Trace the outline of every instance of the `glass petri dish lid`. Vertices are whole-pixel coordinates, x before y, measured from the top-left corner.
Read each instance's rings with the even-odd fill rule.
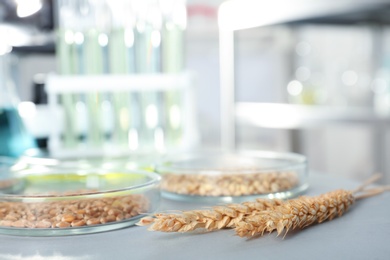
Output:
[[[2,176],[0,180],[0,233],[4,234],[30,236],[55,236],[83,234],[101,232],[132,226],[143,216],[154,212],[158,208],[160,200],[160,176],[153,172],[138,170],[131,170],[125,171],[121,170],[81,169],[57,169],[52,168],[44,170],[29,169],[17,172],[9,172],[7,176]]]
[[[18,158],[16,165],[19,168],[55,168],[70,169],[74,168],[81,169],[87,169],[94,168],[110,170],[113,169],[124,169],[128,170],[133,169],[138,169],[152,171],[152,167],[156,158],[160,158],[160,154],[154,154],[152,153],[146,154],[135,153],[121,156],[103,156],[80,158],[56,158],[48,156],[22,156]]]
[[[293,153],[283,153],[268,151],[241,151],[233,152],[207,151],[206,152],[192,153],[177,155],[169,155],[160,160],[155,166],[155,171],[162,176],[161,190],[163,197],[174,200],[215,203],[224,202],[228,203],[233,202],[237,203],[252,200],[256,198],[272,198],[286,199],[298,196],[306,191],[308,187],[307,159],[304,155]]]

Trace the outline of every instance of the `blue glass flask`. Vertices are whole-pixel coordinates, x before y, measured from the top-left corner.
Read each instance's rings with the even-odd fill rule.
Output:
[[[34,138],[29,134],[19,113],[17,107],[19,103],[19,100],[9,76],[8,69],[7,54],[0,54],[0,156],[17,157],[23,155],[28,149],[37,147]]]

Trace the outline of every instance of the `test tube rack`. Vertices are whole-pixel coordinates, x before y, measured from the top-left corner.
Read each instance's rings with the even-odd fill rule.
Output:
[[[118,156],[136,153],[141,154],[153,152],[160,153],[185,150],[197,145],[199,140],[195,105],[195,84],[196,78],[193,72],[185,72],[174,74],[159,73],[147,74],[121,75],[64,75],[50,74],[47,79],[46,84],[50,114],[52,119],[48,145],[49,153],[57,158],[85,156]]]

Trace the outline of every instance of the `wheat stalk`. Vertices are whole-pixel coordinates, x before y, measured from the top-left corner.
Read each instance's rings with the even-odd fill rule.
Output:
[[[304,196],[284,202],[280,200],[257,199],[255,202],[246,202],[239,204],[232,204],[224,206],[216,206],[211,209],[184,211],[176,213],[158,213],[151,217],[144,217],[136,224],[142,226],[151,226],[147,229],[151,231],[174,232],[189,232],[201,228],[210,231],[225,228],[235,228],[236,234],[242,237],[252,237],[262,235],[266,232],[270,233],[276,230],[279,235],[285,232],[285,236],[291,230],[304,228],[311,225],[342,216],[356,200],[362,199],[376,195],[390,189],[390,186],[380,187],[370,189],[366,189],[367,186],[378,179],[380,175],[375,175],[356,189],[351,191],[345,190],[336,190],[314,197]]]
[[[189,232],[199,228],[203,228],[209,231],[225,228],[233,228],[242,220],[249,216],[257,214],[262,211],[274,208],[284,203],[280,200],[257,199],[255,202],[246,202],[239,204],[231,204],[224,206],[214,206],[212,209],[184,211],[170,214],[168,213],[158,213],[153,216],[155,217],[143,217],[136,225],[145,226],[151,225],[148,230],[154,231],[171,232]]]
[[[390,189],[389,187],[382,187],[370,189],[364,189],[367,185],[379,178],[378,176],[375,176],[356,189],[351,191],[345,190],[338,190],[326,193],[316,197],[302,197],[288,201],[270,210],[266,210],[252,216],[249,216],[236,224],[235,230],[237,235],[241,237],[251,237],[263,235],[266,231],[270,233],[276,230],[278,235],[285,232],[285,236],[291,230],[304,228],[315,223],[321,223],[327,220],[332,220],[333,218],[342,216],[356,200],[362,199],[367,197],[376,195],[386,190]],[[360,192],[364,192],[361,194],[355,195]]]

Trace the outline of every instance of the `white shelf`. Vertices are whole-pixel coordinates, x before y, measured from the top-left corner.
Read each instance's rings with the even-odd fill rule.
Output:
[[[318,127],[331,124],[344,124],[348,123],[363,124],[367,124],[375,126],[385,126],[390,125],[390,113],[386,114],[381,114],[370,108],[358,107],[339,107],[321,106],[299,105],[276,103],[263,103],[241,102],[235,102],[235,115],[238,123],[246,123],[254,126],[266,128],[295,129],[299,128]]]

